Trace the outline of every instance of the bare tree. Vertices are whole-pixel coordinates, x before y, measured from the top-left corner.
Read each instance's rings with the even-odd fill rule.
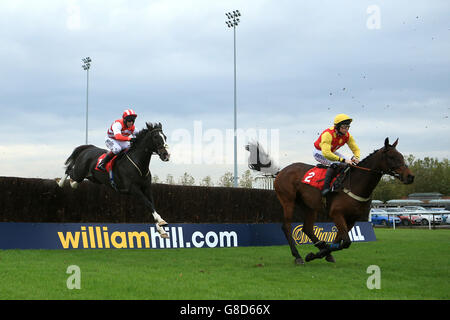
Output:
[[[207,177],[204,177],[200,183],[201,186],[205,186],[210,187],[214,185],[214,184],[211,177],[209,176],[205,176]]]
[[[246,170],[242,175],[239,182],[239,186],[245,188],[252,188],[252,184],[254,180],[254,178],[253,178],[250,170]]]
[[[220,186],[227,187],[231,187],[233,186],[234,178],[232,173],[231,172],[227,172],[219,179],[218,184]]]
[[[176,184],[174,179],[173,175],[169,174],[167,174],[166,179],[166,183],[169,184]]]
[[[195,181],[195,180],[191,175],[186,172],[183,174],[184,175],[180,177],[179,182],[180,185],[194,185]]]

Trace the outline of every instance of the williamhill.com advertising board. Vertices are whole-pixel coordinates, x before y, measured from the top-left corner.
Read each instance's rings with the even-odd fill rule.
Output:
[[[183,248],[203,248],[257,246],[286,245],[287,242],[281,230],[281,224],[173,224],[165,228],[170,237],[166,239],[160,237],[154,224],[107,224],[96,223],[92,224],[66,223],[0,223],[0,249],[160,249]],[[375,241],[376,239],[372,226],[367,222],[359,222],[349,233],[350,239],[354,242],[360,242]],[[331,243],[336,237],[337,229],[333,223],[319,223],[314,226],[314,232],[319,239]],[[310,240],[302,231],[303,223],[293,223],[292,236],[297,244],[311,244]]]

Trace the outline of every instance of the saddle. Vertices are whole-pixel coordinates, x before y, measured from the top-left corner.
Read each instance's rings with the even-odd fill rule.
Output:
[[[108,173],[112,172],[112,168],[115,161],[118,157],[118,155],[116,155],[107,163],[106,167],[105,167]],[[95,170],[102,172],[98,167],[99,164],[102,159],[105,158],[106,154],[107,153],[103,153],[97,160],[97,164],[96,162]]]
[[[301,181],[301,182],[312,186],[320,190],[323,190],[325,177],[328,168],[329,167],[321,164],[320,163],[306,172]],[[346,176],[347,172],[346,168],[342,168],[337,175],[333,179],[331,183],[331,190],[334,191],[340,188]]]
[[[116,184],[114,180],[114,177],[112,169],[114,164],[117,159],[117,158],[121,157],[124,153],[122,150],[119,154],[115,155],[114,156],[106,165],[105,169],[106,169],[109,176],[110,183],[113,189],[117,191],[118,191],[117,185]],[[106,155],[106,153],[103,153],[97,160],[97,164],[96,162],[95,170],[102,172],[104,172],[98,168],[98,166],[100,162]]]

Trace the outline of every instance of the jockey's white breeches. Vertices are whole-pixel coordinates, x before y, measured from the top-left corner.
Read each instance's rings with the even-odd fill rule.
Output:
[[[317,150],[314,146],[313,151],[313,156],[315,159],[317,161],[324,165],[328,166],[332,164],[333,163],[341,163],[338,161],[331,161],[324,157],[321,150]],[[335,151],[334,154],[340,157],[340,158],[347,159],[345,156]]]
[[[115,154],[117,154],[124,149],[125,149],[130,147],[130,142],[128,141],[122,141],[111,138],[107,136],[105,139],[105,143],[108,149],[114,153]]]

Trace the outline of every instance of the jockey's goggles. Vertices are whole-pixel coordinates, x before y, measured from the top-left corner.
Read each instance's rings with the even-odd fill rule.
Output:
[[[129,116],[125,118],[125,121],[128,122],[135,122],[136,117],[132,116]]]

